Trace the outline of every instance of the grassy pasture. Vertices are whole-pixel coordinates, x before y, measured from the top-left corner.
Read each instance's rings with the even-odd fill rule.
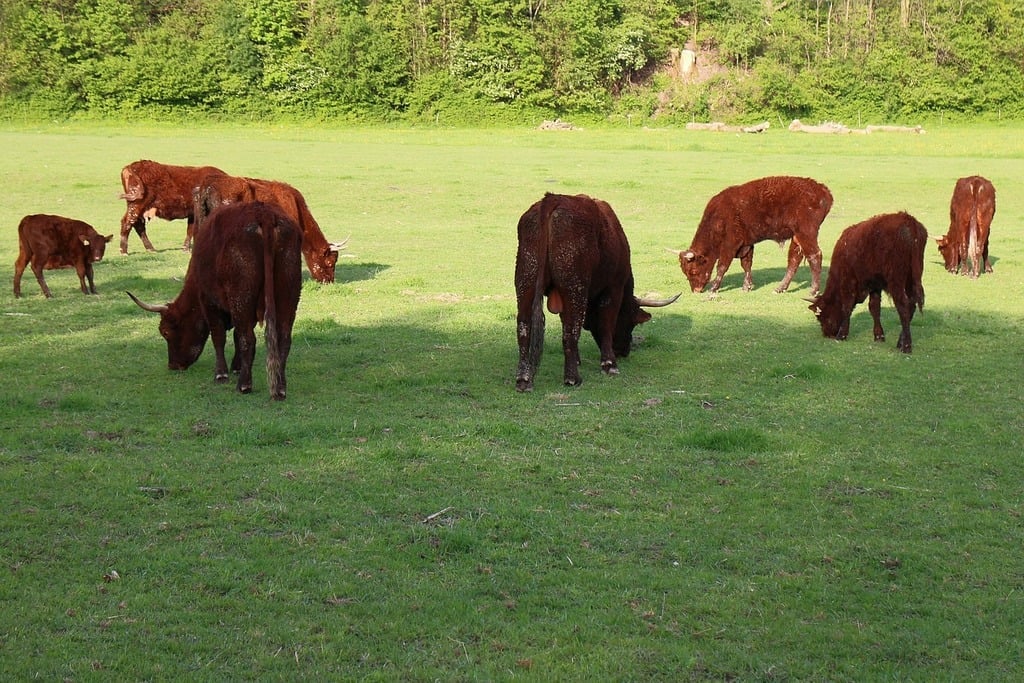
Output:
[[[1024,225],[1024,139],[1019,128],[932,129],[925,135],[819,137],[774,130],[759,136],[640,129],[556,132],[213,126],[195,128],[83,125],[6,126],[0,130],[0,369],[0,672],[4,679],[677,680],[1018,679],[1024,621],[1022,411]],[[949,197],[956,177],[977,173],[993,180],[998,196],[991,251],[996,272],[974,281],[946,274],[934,245],[926,253],[926,310],[913,321],[914,355],[897,353],[898,320],[889,302],[882,304],[888,342],[873,343],[866,304],[857,308],[846,343],[825,340],[805,303],[810,274],[804,265],[787,295],[771,292],[785,270],[785,252],[768,243],[755,250],[755,291],[744,294],[737,262],[717,297],[687,294],[636,331],[643,338],[615,378],[602,377],[592,339],[581,340],[583,386],[562,387],[558,320],[550,316],[544,357],[533,394],[516,395],[513,270],[516,220],[545,191],[592,194],[612,203],[630,236],[638,294],[669,295],[685,287],[669,248],[687,247],[708,197],[727,185],[776,172],[811,176],[830,186],[836,203],[820,234],[826,261],[842,228],[877,213],[907,209],[936,236],[947,228]],[[286,180],[302,190],[328,238],[352,237],[334,286],[305,281],[284,404],[269,401],[260,342],[252,396],[213,382],[211,349],[186,373],[170,373],[155,317],[134,307],[123,290],[157,302],[175,297],[186,267],[182,222],[151,222],[152,255],[132,236],[127,258],[112,244],[96,271],[97,297],[82,297],[73,271],[46,271],[54,299],[44,301],[29,270],[20,301],[9,290],[22,215],[60,212],[116,234],[121,213],[119,169],[137,158],[219,166],[232,173]]]

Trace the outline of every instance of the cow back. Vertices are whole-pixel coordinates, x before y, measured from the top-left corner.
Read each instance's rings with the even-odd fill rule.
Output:
[[[765,240],[783,241],[798,235],[817,236],[820,226],[833,204],[832,194],[826,186],[811,178],[788,176],[769,176],[726,188],[709,200],[690,249],[703,253],[715,253],[723,243],[750,244]]]

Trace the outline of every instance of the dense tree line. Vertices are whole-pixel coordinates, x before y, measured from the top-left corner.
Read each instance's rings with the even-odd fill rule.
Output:
[[[934,116],[979,115],[1013,117],[1024,114],[1024,4],[1017,0],[5,0],[0,6],[0,101],[4,106],[55,114],[87,113],[125,117],[191,113],[231,116],[301,116],[470,122],[495,118],[534,120],[539,115],[627,117],[636,122],[654,116],[667,120],[780,118],[901,120]],[[695,53],[697,67],[685,73],[680,65]]]

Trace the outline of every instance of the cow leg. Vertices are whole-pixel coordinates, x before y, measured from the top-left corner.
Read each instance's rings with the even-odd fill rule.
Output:
[[[914,313],[914,304],[910,297],[906,292],[900,292],[892,296],[894,305],[900,318],[901,326],[901,333],[897,343],[897,349],[909,355],[912,351],[912,344],[910,326]]]
[[[88,291],[86,291],[85,282],[82,277],[82,274],[79,275],[82,292],[86,294],[92,294],[94,295],[98,293],[95,287],[94,280],[94,270],[91,262],[86,262],[84,269],[84,274],[85,278],[88,282]]]
[[[731,255],[724,256],[720,255],[717,266],[716,276],[710,289],[710,293],[716,293],[719,289],[725,274],[731,264],[733,256]],[[751,250],[750,257],[751,262],[753,255]],[[743,288],[746,289],[746,281]],[[730,252],[723,252],[724,254],[728,254]]]
[[[820,291],[821,272],[822,264],[822,253],[819,248],[815,253],[806,255],[811,270],[812,278],[811,297],[817,296]]]
[[[868,302],[868,307],[874,322],[874,340],[880,342],[885,342],[885,337],[884,332],[880,320],[881,292],[870,292]]]
[[[795,238],[790,241],[787,258],[787,270],[782,280],[775,290],[776,293],[782,293],[786,291],[795,275],[801,261],[804,255],[802,250]],[[816,294],[812,292],[812,296]]]
[[[191,251],[191,247],[195,234],[195,222],[192,218],[188,218],[187,221],[186,235],[183,243],[182,250],[187,252]]]
[[[577,386],[583,382],[579,372],[580,360],[578,345],[581,333],[584,314],[583,310],[577,310],[577,306],[569,304],[561,315],[562,329],[563,327],[562,341],[564,357],[564,385]]]
[[[989,245],[987,239],[983,247],[984,273],[992,273],[993,269],[990,263],[989,258]]]
[[[15,265],[15,269],[13,281],[13,293],[16,298],[20,298],[21,294],[21,283],[23,272],[29,261],[28,256],[23,249],[20,253]]]
[[[52,295],[45,281],[43,273],[43,263],[39,262],[33,261],[31,267],[40,286],[45,297],[48,298],[52,298]]]
[[[146,219],[136,224],[136,230],[144,246],[147,251],[157,251],[148,237],[146,230],[149,221]]]
[[[276,357],[269,352],[272,346],[268,341],[267,346],[268,351],[266,362],[267,372],[271,395],[274,400],[284,400],[286,396],[286,364],[292,341],[291,332],[293,321],[279,320],[274,330],[267,328],[266,333],[268,340],[270,335],[276,335]]]
[[[743,291],[750,291],[753,289],[752,270],[752,262],[754,249],[753,245],[742,247],[738,255],[740,259],[741,267],[744,272],[744,276]]]
[[[516,376],[516,390],[520,392],[532,392],[534,377],[538,368],[543,345],[545,326],[545,315],[543,309],[543,296],[537,296],[536,286],[529,286],[517,291],[518,304],[517,323],[517,336],[519,351],[519,361]],[[527,276],[530,282],[536,279],[536,274],[531,273]]]
[[[220,315],[208,315],[211,341],[214,347],[216,357],[215,366],[215,382],[219,383],[223,383],[227,381],[229,377],[225,354],[226,336],[226,327]]]
[[[623,295],[620,288],[617,293],[609,298],[607,303],[594,308],[598,320],[592,321],[592,329],[601,352],[601,369],[605,374],[614,375],[619,373],[613,345],[617,316],[621,308]]]
[[[236,328],[235,335],[236,347],[235,351],[236,357],[239,361],[239,376],[237,384],[238,391],[242,393],[252,393],[252,368],[255,355],[256,339],[253,327],[243,325]]]

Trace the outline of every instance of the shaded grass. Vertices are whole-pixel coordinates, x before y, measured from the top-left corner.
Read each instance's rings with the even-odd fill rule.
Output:
[[[400,680],[1015,678],[1023,575],[1013,562],[1022,540],[1020,341],[1023,245],[1016,231],[1024,206],[1012,190],[1022,156],[1006,130],[936,131],[922,138],[811,140],[779,133],[755,139],[660,131],[587,131],[575,137],[509,132],[272,129],[112,130],[5,130],[4,141],[33,155],[9,158],[0,217],[12,230],[23,212],[55,210],[116,227],[119,166],[138,157],[219,165],[235,172],[285,179],[301,188],[329,237],[353,236],[335,286],[305,282],[284,404],[269,401],[261,367],[252,397],[213,383],[210,350],[186,373],[170,373],[155,321],[120,293],[126,288],[156,302],[174,297],[187,264],[179,223],[151,223],[157,254],[110,255],[96,268],[99,297],[81,297],[73,272],[47,272],[55,299],[0,297],[0,360],[9,390],[0,394],[0,670],[10,678],[324,678]],[[913,323],[915,353],[910,358],[872,340],[869,314],[858,307],[846,343],[824,340],[800,297],[809,283],[803,267],[789,295],[770,292],[784,270],[784,251],[762,244],[754,261],[756,291],[741,293],[738,266],[716,298],[688,295],[656,313],[617,378],[602,377],[593,341],[583,340],[582,388],[562,387],[559,335],[550,329],[534,394],[514,393],[514,221],[545,190],[589,192],[612,202],[628,230],[639,292],[669,294],[682,288],[681,274],[662,248],[687,244],[707,197],[728,183],[779,171],[814,175],[831,185],[837,204],[822,230],[826,254],[843,227],[876,212],[909,208],[935,233],[942,232],[953,178],[972,171],[990,176],[1000,193],[992,249],[997,273],[974,282],[946,275],[933,247],[926,257],[927,308]],[[0,231],[0,265],[13,263],[16,243]],[[892,335],[899,322],[885,303],[882,322]]]

